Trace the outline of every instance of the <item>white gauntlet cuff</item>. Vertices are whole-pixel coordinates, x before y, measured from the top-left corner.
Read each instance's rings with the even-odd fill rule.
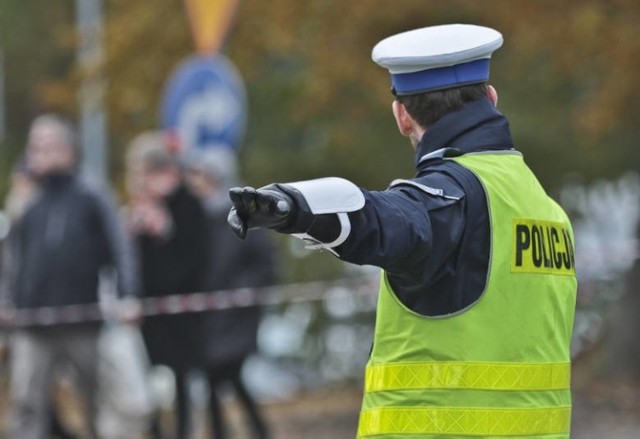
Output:
[[[329,177],[317,179],[283,184],[296,190],[305,200],[312,214],[316,215],[327,214],[336,214],[340,223],[340,233],[334,241],[324,244],[306,233],[295,234],[291,235],[305,241],[308,249],[327,249],[337,256],[337,252],[333,249],[345,242],[351,231],[351,226],[348,213],[362,209],[365,203],[365,199],[361,190],[353,183],[345,179],[336,177]]]

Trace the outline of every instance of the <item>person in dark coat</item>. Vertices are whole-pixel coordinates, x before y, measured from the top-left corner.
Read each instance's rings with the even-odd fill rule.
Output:
[[[117,208],[109,192],[88,184],[77,175],[79,151],[75,141],[75,131],[69,122],[54,114],[45,114],[34,119],[30,128],[26,156],[30,177],[35,181],[34,193],[29,189],[13,200],[14,228],[12,232],[10,254],[4,261],[3,273],[7,275],[3,280],[0,304],[3,316],[12,315],[5,310],[25,311],[37,308],[96,304],[98,299],[99,273],[106,268],[114,269],[117,274],[119,296],[128,299],[126,303],[135,303],[138,290],[137,270],[131,247],[119,217]],[[98,384],[98,339],[101,323],[87,321],[76,323],[57,323],[47,327],[27,326],[12,332],[10,438],[44,438],[51,416],[50,383],[58,365],[68,364],[73,367],[87,412],[89,436],[97,437],[96,425]]]
[[[275,283],[275,255],[273,246],[267,233],[254,233],[244,242],[237,240],[226,224],[227,214],[231,205],[227,195],[228,189],[237,183],[236,172],[237,165],[235,155],[227,148],[220,147],[193,156],[188,165],[187,180],[192,190],[201,200],[207,213],[209,245],[209,263],[205,283],[207,291],[225,290],[246,287],[259,287]],[[227,438],[228,434],[220,404],[219,393],[222,384],[230,383],[243,406],[252,424],[255,437],[265,439],[268,435],[267,427],[254,400],[241,379],[242,366],[248,356],[256,351],[258,326],[262,312],[257,306],[217,311],[207,314],[203,327],[203,350],[210,389],[210,408],[215,439]]]
[[[159,133],[145,133],[136,138],[130,146],[128,158],[129,188],[131,200],[128,216],[129,229],[136,238],[142,269],[143,293],[146,298],[199,292],[202,287],[207,265],[206,217],[200,203],[183,185],[181,173],[175,158],[166,145],[163,135]],[[188,313],[184,314],[153,316],[145,319],[142,325],[142,331],[151,362],[155,365],[161,364],[172,368],[176,379],[177,427],[177,438],[188,438],[190,429],[190,413],[186,379],[188,371],[201,364],[199,343],[201,315]],[[159,436],[157,422],[153,429]]]
[[[0,263],[0,310],[4,306],[3,301],[7,299],[6,295],[11,288],[8,284],[14,278],[17,267],[15,267],[18,246],[17,238],[20,225],[20,220],[30,202],[34,199],[37,192],[37,180],[27,165],[26,155],[22,155],[12,169],[10,188],[5,201],[5,210],[9,223],[9,232],[2,244],[2,259]],[[51,397],[49,412],[49,430],[52,437],[59,439],[72,439],[77,437],[66,428],[59,415],[52,398]],[[2,355],[0,355],[0,363],[2,360]],[[0,342],[0,352],[2,346]]]

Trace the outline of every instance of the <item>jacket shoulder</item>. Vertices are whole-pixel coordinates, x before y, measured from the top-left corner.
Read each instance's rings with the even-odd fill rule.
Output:
[[[429,168],[418,173],[418,175],[411,179],[399,179],[395,180],[391,183],[390,188],[399,188],[416,190],[428,195],[433,198],[438,198],[444,200],[457,201],[463,199],[466,195],[465,187],[452,174],[441,169],[433,169]]]

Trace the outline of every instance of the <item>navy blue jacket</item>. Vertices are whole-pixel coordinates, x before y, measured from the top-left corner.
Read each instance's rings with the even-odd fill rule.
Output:
[[[489,260],[490,238],[488,211],[486,196],[479,181],[470,171],[452,161],[442,159],[443,154],[452,155],[477,151],[513,149],[513,144],[507,120],[487,98],[467,103],[462,109],[446,115],[429,128],[416,148],[416,175],[411,181],[440,190],[429,193],[408,184],[401,184],[380,192],[363,190],[366,201],[364,208],[349,215],[352,226],[350,237],[337,249],[341,259],[352,263],[374,265],[384,269],[397,296],[409,308],[421,314],[431,316],[444,315],[460,311],[476,301],[485,288]]]

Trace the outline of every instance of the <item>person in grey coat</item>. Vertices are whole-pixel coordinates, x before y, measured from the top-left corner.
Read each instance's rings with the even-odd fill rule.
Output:
[[[209,261],[205,284],[207,291],[225,290],[246,287],[260,287],[275,283],[275,252],[267,234],[261,233],[252,234],[245,242],[237,240],[226,224],[227,213],[231,205],[227,195],[228,189],[237,183],[237,164],[235,154],[227,147],[215,147],[208,151],[193,154],[187,160],[187,180],[191,189],[203,203],[208,219]],[[244,361],[257,350],[257,334],[262,310],[257,307],[247,307],[209,312],[203,323],[203,352],[210,389],[210,406],[214,435],[216,439],[226,438],[228,434],[220,404],[219,393],[221,384],[228,383],[232,385],[250,420],[256,438],[268,438],[267,427],[253,398],[242,381],[241,372]]]

